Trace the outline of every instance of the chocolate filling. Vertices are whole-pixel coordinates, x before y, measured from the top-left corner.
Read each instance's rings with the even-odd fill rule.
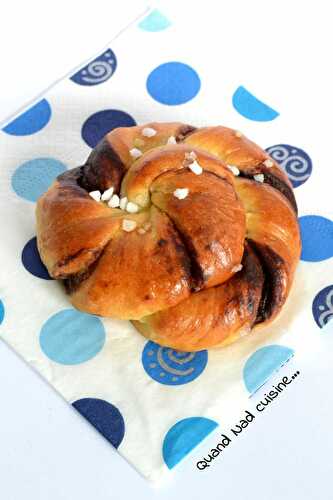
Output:
[[[91,152],[85,164],[82,168],[82,174],[79,183],[80,186],[88,191],[98,190],[102,192],[112,186],[114,187],[115,192],[119,192],[121,181],[126,169],[119,156],[106,139],[104,138]]]
[[[110,145],[106,139],[104,138],[91,152],[86,162],[83,166],[72,169],[58,176],[57,179],[60,183],[75,184],[88,192],[96,190],[103,192],[111,186],[114,187],[115,192],[119,192],[121,181],[125,173],[126,169],[118,154]]]
[[[67,277],[63,280],[66,292],[70,294],[74,293],[80,286],[83,282],[89,278],[94,271],[104,250],[105,249],[97,251],[96,250],[95,259],[87,268],[80,272],[74,274]]]
[[[258,257],[250,245],[245,242],[245,247],[242,262],[243,268],[241,271],[242,276],[248,284],[248,293],[247,308],[249,312],[258,315],[258,311],[260,306],[260,302],[259,295],[261,298],[263,288],[264,280],[264,276],[262,268]]]
[[[265,182],[282,193],[288,200],[292,206],[297,215],[298,211],[296,200],[292,189],[284,182],[281,179],[270,173],[265,172],[264,175],[264,182]]]
[[[252,240],[248,240],[248,242],[259,258],[264,275],[264,281],[261,298],[255,322],[256,325],[267,320],[281,308],[285,300],[286,278],[286,274],[283,268],[284,261],[269,246],[261,244]]]
[[[184,141],[185,138],[192,133],[194,133],[197,129],[198,128],[188,125],[183,125],[178,130],[175,138],[177,143]]]
[[[266,171],[262,172],[264,176],[264,183],[268,184],[272,187],[276,189],[288,200],[296,214],[298,213],[297,205],[295,197],[292,189],[282,180],[273,174]],[[248,174],[241,171],[239,177],[245,178],[253,180],[253,174]]]
[[[171,223],[174,227],[178,235],[179,241],[174,241],[176,251],[182,254],[182,264],[186,274],[190,282],[190,286],[193,291],[197,291],[201,289],[204,282],[204,276],[203,271],[197,260],[197,253],[190,238],[183,232],[179,228],[173,220],[168,216]]]

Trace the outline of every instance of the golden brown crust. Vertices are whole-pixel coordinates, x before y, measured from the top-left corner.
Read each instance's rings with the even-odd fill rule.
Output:
[[[132,148],[137,148],[144,153],[161,146],[165,146],[170,137],[174,137],[176,142],[181,141],[185,138],[188,133],[196,129],[188,125],[177,122],[163,123],[152,122],[141,126],[117,128],[105,136],[105,139],[109,145],[117,154],[127,169],[134,163],[135,159],[131,156],[130,152]],[[145,137],[142,133],[145,128],[151,128],[157,132],[155,136],[151,137]]]
[[[153,204],[168,214],[182,236],[197,265],[201,280],[199,288],[208,288],[224,282],[232,276],[234,267],[241,263],[245,233],[245,219],[243,207],[236,194],[233,185],[226,180],[206,170],[200,175],[194,175],[190,170],[181,170],[174,172],[169,172],[160,176],[151,184],[151,199]],[[189,195],[183,200],[177,199],[173,194],[175,190],[184,187],[189,188]]]
[[[190,294],[190,282],[189,263],[186,251],[177,233],[168,217],[153,207],[148,218],[146,214],[131,215],[128,219],[137,220],[141,227],[148,221],[152,225],[144,234],[140,234],[136,231],[126,233],[121,229],[115,234],[100,258],[98,265],[93,273],[72,296],[72,302],[78,308],[97,315],[116,317],[122,319],[136,319],[173,305],[187,298]]]
[[[43,196],[39,199],[36,212],[37,224],[38,247],[41,257],[49,272],[55,278],[62,278],[68,275],[81,271],[93,261],[95,257],[104,247],[112,237],[114,232],[120,224],[120,220],[110,216],[110,210],[103,205],[95,202],[84,190],[77,186],[56,181]]]
[[[248,247],[245,252],[243,262],[243,269],[232,277],[227,283],[195,293],[181,303],[175,306],[145,318],[144,322],[136,321],[135,326],[145,336],[162,345],[171,346],[175,349],[191,351],[196,351],[216,346],[226,345],[240,336],[248,334],[255,321],[260,300],[264,277],[259,261],[255,253]]]
[[[300,252],[300,240],[295,201],[290,182],[285,174],[268,154],[237,131],[223,127],[208,127],[199,129],[179,123],[150,123],[143,126],[114,129],[99,143],[83,166],[63,174],[37,202],[37,239],[41,257],[53,277],[64,280],[73,305],[84,311],[103,316],[132,320],[139,331],[161,344],[188,352],[228,344],[260,323],[265,324],[273,320],[280,311],[289,293]],[[91,190],[104,191],[112,186],[114,191],[138,206],[138,213],[132,213],[97,202],[88,195]],[[124,222],[135,221],[135,228],[130,231],[124,230]],[[185,198],[174,196],[180,188],[188,190]],[[192,167],[195,160],[203,170],[196,174]],[[241,173],[235,177],[229,166],[238,168]],[[140,157],[133,153],[133,148],[139,149]],[[157,132],[149,137],[149,128]]]

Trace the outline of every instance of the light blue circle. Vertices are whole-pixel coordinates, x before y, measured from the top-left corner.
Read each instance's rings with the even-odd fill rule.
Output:
[[[44,324],[40,333],[40,345],[43,352],[52,360],[58,363],[66,365],[74,365],[82,363],[89,360],[98,354],[104,346],[105,340],[105,330],[102,322],[98,317],[77,311],[73,309],[67,309],[59,312],[49,318]]]
[[[249,357],[244,366],[243,375],[244,382],[247,390],[252,394],[260,388],[270,377],[270,376],[289,360],[293,356],[294,352],[291,348],[280,345],[270,345],[259,349]]]
[[[167,62],[155,68],[149,75],[147,79],[147,90],[151,97],[162,104],[171,105],[178,105],[187,102],[196,96],[200,89],[201,84],[200,79],[196,71],[188,65],[180,62]]]
[[[4,305],[1,299],[0,301],[0,324],[2,323],[4,319],[5,311]]]
[[[3,131],[10,135],[19,136],[24,136],[33,134],[39,131],[46,126],[49,121],[51,117],[51,109],[50,105],[46,99],[42,99],[7,125],[7,126],[3,128]]]
[[[171,427],[165,436],[162,447],[162,453],[164,461],[169,469],[171,469],[176,465],[202,441],[218,426],[218,423],[208,418],[202,417],[190,417],[181,420]]]
[[[166,347],[161,346],[149,340],[145,346],[142,353],[142,363],[146,372],[151,378],[160,383],[166,385],[180,385],[188,383],[194,380],[201,375],[207,364],[208,358],[208,352],[204,350],[196,352],[187,352],[179,351]]]
[[[161,13],[158,9],[154,9],[151,13],[146,16],[138,25],[142,30],[150,32],[156,32],[161,31],[169,27],[171,23],[168,18]]]
[[[244,117],[254,121],[270,121],[278,117],[279,113],[258,99],[245,88],[241,86],[236,89],[233,95],[232,102],[235,109]]]
[[[35,202],[49,187],[56,177],[66,170],[66,166],[61,162],[53,158],[35,158],[37,159],[30,160],[22,164],[17,168],[12,176],[12,186],[17,195],[29,201]]]
[[[316,215],[307,215],[299,218],[300,229],[301,231],[302,247],[301,260],[311,262],[317,262],[325,260],[333,256],[333,221],[324,217]]]

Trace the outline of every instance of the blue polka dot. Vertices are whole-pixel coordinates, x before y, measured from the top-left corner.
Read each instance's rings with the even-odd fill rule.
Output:
[[[169,27],[171,23],[168,18],[163,15],[158,9],[154,9],[151,13],[144,18],[138,25],[142,30],[150,32],[156,32],[161,31]]]
[[[12,186],[17,195],[29,201],[35,202],[49,187],[56,177],[66,170],[66,166],[61,162],[52,158],[37,158],[26,162],[19,166],[15,171],[12,177]]]
[[[259,349],[253,354],[250,357],[246,362],[243,373],[244,382],[247,390],[252,394],[260,388],[270,377],[274,372],[278,370],[293,356],[294,352],[292,349],[281,345],[271,345]]]
[[[279,113],[258,99],[242,86],[239,86],[233,95],[232,102],[235,109],[244,117],[254,121],[270,121],[276,118],[279,114]]]
[[[301,149],[294,146],[283,144],[278,144],[265,149],[268,153],[280,166],[286,173],[294,188],[298,187],[308,180],[312,172],[312,163],[311,159],[307,153]]]
[[[199,76],[194,69],[186,64],[179,62],[168,62],[156,67],[149,75],[147,81],[147,89],[152,98],[160,103],[168,105],[178,105],[187,102],[196,96],[200,89],[201,84]]]
[[[109,132],[118,127],[128,127],[136,125],[135,120],[127,113],[123,111],[112,109],[96,112],[88,118],[83,125],[82,130],[82,138],[90,147],[94,148],[101,139]]]
[[[178,385],[185,384],[194,380],[202,373],[206,366],[208,358],[208,354],[206,350],[201,351],[194,353],[177,351],[170,348],[163,347],[149,340],[143,349],[142,358],[142,364],[147,374],[153,379],[161,384],[170,385]]]
[[[333,256],[333,221],[321,216],[313,215],[307,215],[299,218],[302,242],[302,247],[301,260],[311,262],[316,262],[325,260]]]
[[[125,425],[123,417],[118,408],[112,404],[104,400],[95,398],[84,398],[74,402],[73,405],[75,409],[95,427],[97,431],[101,433],[115,448],[118,448],[123,439],[125,431]]]
[[[21,257],[23,265],[28,272],[37,277],[48,280],[52,279],[49,274],[40,257],[37,246],[37,241],[36,237],[34,237],[28,241],[24,247],[22,253]]]
[[[51,109],[50,105],[46,99],[43,99],[12,121],[7,126],[3,128],[3,131],[10,135],[19,136],[24,136],[33,134],[39,131],[45,127],[49,121],[51,117]]]
[[[87,86],[91,86],[100,84],[108,80],[114,73],[116,69],[117,65],[117,60],[115,55],[111,49],[107,49],[107,50],[90,62],[71,77],[72,81],[80,85]]]
[[[201,417],[190,417],[179,421],[168,430],[163,442],[162,453],[164,461],[169,469],[171,469],[176,465],[218,426],[217,422],[207,418]]]
[[[67,309],[59,312],[50,317],[44,324],[40,333],[40,345],[43,352],[52,360],[58,363],[66,365],[73,365],[82,363],[89,360],[98,354],[104,346],[105,340],[105,330],[102,322],[98,317],[83,313],[73,309]]]
[[[313,301],[312,308],[313,316],[317,324],[322,329],[329,321],[333,319],[333,285],[330,285],[320,291],[315,297]]]
[[[3,322],[5,314],[5,310],[4,305],[1,299],[0,301],[0,325]]]

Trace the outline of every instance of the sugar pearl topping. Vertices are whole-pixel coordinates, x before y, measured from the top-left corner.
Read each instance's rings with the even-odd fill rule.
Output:
[[[119,196],[117,194],[113,194],[111,198],[108,203],[108,206],[111,208],[115,208],[119,207],[120,201]]]
[[[242,137],[243,134],[239,131],[238,130],[236,131],[235,132],[236,137]]]
[[[132,158],[136,159],[140,157],[141,155],[142,157],[142,151],[139,149],[137,148],[133,148],[129,151]]]
[[[189,190],[188,188],[177,188],[173,193],[174,196],[180,200],[184,199],[188,196]]]
[[[170,136],[167,141],[168,146],[169,145],[174,144],[172,145],[177,144],[176,139],[174,136]]]
[[[268,159],[266,159],[263,163],[266,167],[270,168],[274,166],[274,162],[272,160]]]
[[[131,231],[135,230],[135,229],[137,225],[136,221],[135,221],[128,219],[124,219],[122,222],[122,229],[127,232],[131,232]]]
[[[240,171],[236,166],[232,165],[227,165],[228,169],[232,172],[234,176],[238,176],[240,173]]]
[[[264,174],[256,174],[253,176],[254,180],[256,180],[258,182],[263,183],[264,181]]]
[[[244,265],[241,264],[234,266],[231,271],[234,273],[238,272],[242,270],[243,266]]]
[[[103,201],[106,201],[110,200],[113,194],[114,190],[113,186],[104,191],[101,197],[102,202]]]
[[[142,135],[149,138],[155,136],[157,132],[156,130],[150,127],[144,127],[142,131]]]
[[[89,192],[89,194],[95,201],[99,202],[101,199],[101,195],[100,191],[97,190]]]
[[[196,160],[197,158],[197,156],[195,152],[193,151],[189,152],[185,152],[185,159],[188,160]]]
[[[126,207],[126,211],[130,213],[134,213],[138,212],[139,208],[140,207],[136,204],[132,202],[128,202]]]
[[[200,165],[195,159],[193,162],[188,165],[188,166],[193,173],[197,175],[201,175],[203,171],[203,169]]]
[[[127,197],[124,197],[120,199],[120,201],[119,205],[121,210],[125,210],[127,205],[128,201]]]

